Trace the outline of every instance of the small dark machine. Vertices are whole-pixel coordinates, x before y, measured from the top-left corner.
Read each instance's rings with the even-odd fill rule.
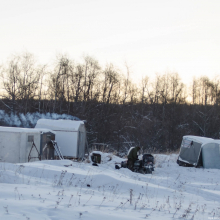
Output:
[[[152,174],[152,173],[154,170],[154,157],[150,154],[144,154],[142,160],[136,160],[134,164],[133,171],[134,172],[145,174]],[[121,163],[121,167],[127,168],[127,161],[122,161]]]
[[[101,161],[101,155],[97,153],[92,153],[91,158],[92,162],[97,164],[98,162],[100,165]]]

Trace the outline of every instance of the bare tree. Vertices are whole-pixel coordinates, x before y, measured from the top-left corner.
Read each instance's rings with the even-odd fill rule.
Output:
[[[60,102],[60,108],[59,110],[61,114],[62,112],[62,105],[65,100],[66,84],[67,86],[66,81],[68,76],[69,66],[69,60],[66,56],[62,55],[57,58],[57,62],[54,70],[52,74],[51,75],[50,87],[51,89],[51,98],[54,99],[53,108],[53,112],[55,112],[57,106],[57,100],[61,101]]]
[[[185,99],[182,95],[183,90],[184,86],[184,84],[182,83],[178,73],[170,73],[169,75],[171,83],[171,90],[170,101],[176,103],[177,103],[177,100],[180,104],[180,102],[185,101]]]
[[[43,93],[44,93],[46,89],[45,87],[47,86],[45,82],[46,75],[49,73],[46,71],[46,65],[42,65],[44,66],[39,66],[38,71],[39,77],[39,81],[38,96],[38,111],[41,112],[42,110],[41,101],[43,97]]]
[[[122,103],[125,104],[126,100],[127,100],[129,91],[130,77],[130,69],[127,63],[125,61],[126,72],[127,70],[126,75],[126,76],[123,80],[123,90],[124,90],[123,92],[124,94],[122,98]]]
[[[158,104],[159,102],[160,88],[161,76],[158,74],[155,75],[155,80],[152,82],[151,82],[149,87],[146,87],[148,95],[148,97],[150,101],[151,104]],[[150,88],[151,86],[151,90]]]
[[[219,89],[220,85],[220,81],[218,76],[216,76],[213,83],[213,89],[212,94],[213,104],[218,105],[218,104],[220,100],[220,87]]]
[[[22,105],[20,110],[24,110],[24,113],[27,113],[29,105],[30,100],[35,98],[39,83],[39,74],[36,67],[36,63],[35,59],[33,55],[27,52],[23,53],[24,54],[14,56],[10,59],[6,66],[2,69],[1,73],[1,77],[3,81],[3,86],[6,93],[6,97],[7,97],[12,100],[12,106],[13,112],[15,109],[15,100],[21,100]]]
[[[114,87],[118,85],[119,81],[119,75],[117,71],[113,65],[114,64],[110,64],[108,65],[107,65],[104,71],[104,77],[103,88],[102,97],[102,101],[106,103],[110,103],[112,99],[112,94],[114,91]]]
[[[4,89],[5,93],[3,93],[3,98],[9,99],[12,100],[12,108],[13,114],[15,111],[15,101],[18,97],[19,99],[20,91],[20,84],[19,77],[20,79],[19,61],[18,57],[12,57],[10,61],[3,67],[1,69],[1,76],[3,87],[3,91]]]
[[[29,101],[34,99],[36,97],[36,93],[39,85],[39,81],[40,75],[38,71],[37,72],[36,61],[33,55],[27,52],[21,55],[20,72],[21,70],[20,81],[21,92],[20,94],[24,108],[24,112],[27,113],[29,109],[28,110],[29,105]]]
[[[147,102],[147,98],[146,95],[147,91],[148,87],[147,89],[149,82],[149,77],[148,76],[144,76],[146,77],[142,78],[141,85],[141,103],[143,104]]]
[[[75,102],[81,101],[83,96],[82,97],[83,87],[83,66],[79,64],[75,67],[72,67],[70,73],[70,86],[72,93],[73,98]]]
[[[89,56],[85,56],[84,59],[84,88],[83,86],[84,101],[92,100],[93,98],[93,87],[98,76],[100,72],[101,68],[99,65],[98,61],[93,58]]]

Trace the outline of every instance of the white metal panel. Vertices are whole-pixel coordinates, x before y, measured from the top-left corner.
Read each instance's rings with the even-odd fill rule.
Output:
[[[21,163],[26,162],[28,162],[28,157],[31,150],[31,157],[38,157],[38,153],[39,152],[40,154],[40,141],[41,137],[40,133],[23,133],[21,137],[22,137],[21,139],[22,145],[20,149],[20,161]],[[33,136],[34,140],[34,144],[35,144],[36,148],[35,147],[33,147],[32,151],[31,149],[33,142],[28,142],[28,136]],[[35,161],[39,161],[39,159],[37,158],[33,158],[29,161],[31,162]]]
[[[28,162],[28,156],[32,145],[32,141],[28,143],[28,135],[34,136],[34,141],[37,148],[40,153],[40,145],[41,133],[39,130],[24,128],[4,127],[0,127],[0,161],[2,161],[14,163],[21,163]],[[32,155],[34,157],[38,157],[38,153],[34,147]],[[30,161],[34,161],[39,159],[34,159]]]
[[[56,131],[56,134],[55,138],[57,142],[59,147],[60,147],[62,155],[64,156],[73,157],[77,157],[78,151],[77,142],[78,132],[72,132],[60,131]]]
[[[215,143],[217,142],[213,143],[209,143],[203,146],[202,150],[203,166],[205,168],[220,169],[220,147],[219,143]]]
[[[20,161],[20,153],[21,137],[21,133],[1,132],[0,133],[0,162],[6,162],[15,163],[19,163]]]
[[[38,157],[38,153],[39,152],[40,153],[41,138],[41,134],[37,135],[39,134],[35,134],[34,137],[34,142],[38,150],[39,151],[37,152],[34,148],[33,155],[33,157]],[[30,161],[39,161],[39,159],[37,158],[32,160]]]
[[[83,158],[85,154],[85,140],[86,142],[85,132],[80,132],[79,130],[78,135],[78,153],[77,157],[79,158]]]

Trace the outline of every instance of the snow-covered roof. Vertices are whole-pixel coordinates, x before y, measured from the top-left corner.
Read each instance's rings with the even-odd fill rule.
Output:
[[[205,144],[212,143],[216,143],[220,144],[220,140],[216,140],[211,138],[202,137],[198,136],[188,135],[187,136],[183,136],[183,139],[189,139],[196,142],[201,143],[203,147]]]
[[[39,133],[42,131],[38,129],[28,128],[12,127],[6,127],[0,126],[0,132],[7,132],[22,133]]]
[[[47,128],[56,131],[61,131],[59,130],[68,131],[78,131],[79,128],[81,124],[85,124],[84,123],[83,121],[65,120],[61,119],[57,120],[47,119],[39,119],[36,124],[35,128]]]

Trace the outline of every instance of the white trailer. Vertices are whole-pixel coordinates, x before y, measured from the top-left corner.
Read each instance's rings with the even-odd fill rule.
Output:
[[[79,158],[83,158],[85,154],[86,138],[86,130],[85,125],[83,121],[66,120],[60,119],[61,120],[43,119],[39,119],[36,124],[35,128],[46,128],[55,131],[56,135],[55,139],[59,146],[62,153],[63,157],[68,159]]]
[[[47,129],[20,128],[14,127],[4,127],[0,126],[0,162],[18,163],[22,163],[36,161],[44,159],[54,159],[54,150],[53,146],[49,144],[51,140],[55,140],[55,134]]]
[[[187,135],[188,136],[183,136],[182,142],[181,144],[180,151],[177,162],[180,166],[193,166],[198,167],[203,166],[203,168],[207,168],[220,169],[220,140],[215,140],[210,138]]]

